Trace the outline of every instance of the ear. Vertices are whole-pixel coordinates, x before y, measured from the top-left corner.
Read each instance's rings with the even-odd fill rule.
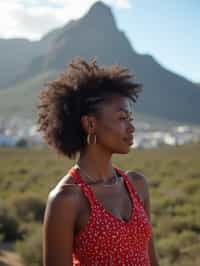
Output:
[[[96,120],[94,116],[85,115],[81,117],[81,123],[83,127],[83,128],[86,132],[87,133],[93,133],[95,129],[96,125]]]

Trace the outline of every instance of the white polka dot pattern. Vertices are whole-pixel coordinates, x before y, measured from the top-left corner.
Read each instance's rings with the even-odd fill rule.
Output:
[[[91,208],[90,216],[87,225],[74,237],[73,256],[73,266],[100,266],[98,265],[106,266],[150,266],[150,262],[148,252],[148,243],[151,237],[152,232],[152,228],[142,202],[134,188],[130,182],[128,177],[122,170],[115,166],[116,171],[123,177],[131,197],[132,201],[132,213],[130,219],[126,222],[116,217],[106,210],[103,206],[95,197],[90,186],[86,184],[79,174],[77,168],[73,167],[69,170],[69,174],[74,177],[76,183],[79,184],[82,190],[90,202]]]

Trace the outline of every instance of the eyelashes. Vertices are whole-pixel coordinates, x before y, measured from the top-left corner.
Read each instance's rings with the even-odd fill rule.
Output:
[[[120,113],[122,114],[119,116],[119,120],[125,120],[130,122],[134,121],[134,119],[132,115],[132,112],[125,112],[121,111]]]
[[[127,120],[132,122],[133,120],[134,122],[134,119],[130,117],[120,117],[120,120]]]

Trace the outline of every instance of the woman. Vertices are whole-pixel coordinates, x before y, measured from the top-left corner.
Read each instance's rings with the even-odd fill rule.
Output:
[[[63,72],[59,78],[49,83],[46,89],[40,93],[38,108],[38,130],[42,132],[45,142],[59,154],[67,156],[71,159],[75,159],[78,153],[78,159],[74,165],[49,194],[44,219],[43,242],[43,260],[45,266],[96,265],[113,265],[158,266],[154,247],[152,227],[150,221],[150,203],[147,179],[141,174],[131,171],[125,172],[112,164],[111,158],[113,153],[127,154],[133,142],[133,134],[135,129],[132,123],[132,112],[131,103],[135,102],[142,85],[132,82],[128,70],[117,65],[109,67],[99,67],[94,60],[88,63],[80,58],[72,61],[66,72]]]

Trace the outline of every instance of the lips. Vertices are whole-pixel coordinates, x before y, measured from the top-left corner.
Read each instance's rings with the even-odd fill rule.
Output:
[[[133,142],[133,136],[132,135],[130,136],[127,138],[126,137],[126,141],[130,143],[131,145]]]
[[[129,140],[133,140],[134,135],[133,137],[133,135],[129,135],[127,139]]]

